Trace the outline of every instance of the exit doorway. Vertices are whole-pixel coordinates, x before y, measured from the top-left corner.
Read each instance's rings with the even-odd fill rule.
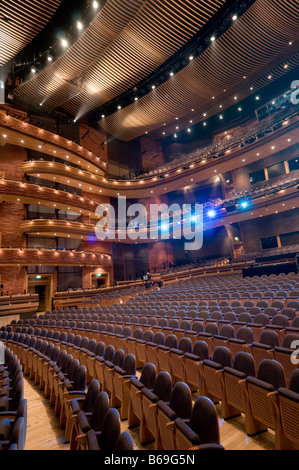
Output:
[[[38,294],[39,298],[39,303],[38,312],[44,312],[48,310],[52,310],[52,275],[37,275],[35,276],[28,276],[27,283],[28,281],[28,292]]]

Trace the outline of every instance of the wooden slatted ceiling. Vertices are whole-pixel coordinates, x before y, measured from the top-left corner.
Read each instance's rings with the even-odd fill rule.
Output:
[[[15,0],[2,0],[0,3],[0,66],[4,64],[11,59],[25,47],[42,29],[45,26],[60,4],[62,0],[25,0],[21,1]]]
[[[89,110],[94,109],[124,92],[152,72],[186,43],[219,9],[226,0],[207,0],[203,1],[185,0],[137,0],[133,2],[128,0],[108,0],[93,22],[76,43],[58,60],[38,75],[16,89],[16,94],[37,101],[44,101],[54,107],[62,107],[76,116],[85,114]],[[69,84],[71,80],[81,87],[81,92],[70,99],[65,84],[65,93],[59,92],[60,85],[56,78],[62,79]]]
[[[232,93],[236,93],[239,99],[249,95],[253,77],[262,76],[270,72],[269,67],[271,62],[285,54],[287,58],[292,50],[294,54],[290,61],[290,67],[298,65],[298,56],[289,45],[289,41],[298,41],[298,33],[299,21],[297,0],[292,0],[277,2],[266,2],[262,0],[257,0],[249,10],[220,38],[198,58],[169,80],[152,92],[133,104],[100,121],[100,125],[110,134],[122,140],[130,140],[150,131],[160,130],[152,136],[161,137],[161,128],[165,131],[164,123],[171,124],[171,132],[175,132],[175,117],[183,118],[185,125],[191,118],[194,123],[203,120],[202,113],[208,109],[209,115],[223,112],[226,108],[234,103]],[[281,66],[277,64],[275,69],[277,78],[288,71]],[[265,75],[258,86],[265,85],[267,79]],[[190,109],[196,109],[195,113],[191,113]],[[223,107],[219,108],[220,102]]]

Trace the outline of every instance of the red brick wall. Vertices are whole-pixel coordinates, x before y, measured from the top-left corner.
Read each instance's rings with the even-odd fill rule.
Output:
[[[9,266],[10,267],[0,267],[0,276],[1,282],[4,286],[3,290],[4,294],[7,292],[15,294],[19,293],[23,293],[26,288],[26,271],[25,267],[17,266],[13,267]]]
[[[3,147],[0,146],[0,169],[1,173],[4,172],[5,179],[12,179],[21,181],[25,181],[23,173],[21,169],[21,165],[24,161],[28,159],[26,150],[16,146],[11,145],[7,145]]]

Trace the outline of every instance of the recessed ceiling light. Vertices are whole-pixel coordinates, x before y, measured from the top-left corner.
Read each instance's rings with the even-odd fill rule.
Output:
[[[96,9],[97,9],[99,5],[97,1],[93,1],[93,8]]]
[[[171,77],[174,76],[174,72],[171,71],[169,74]]]
[[[210,38],[213,43],[216,39],[216,38],[214,35]]]
[[[84,29],[83,28],[83,26],[81,22],[79,20],[77,23],[77,28],[80,30]]]
[[[61,44],[64,48],[68,46],[68,43],[66,39],[62,39],[61,42]]]
[[[154,89],[157,87],[153,84],[151,88]]]
[[[192,55],[191,56],[190,54],[189,59],[191,62],[194,58],[194,56]]]
[[[235,21],[236,21],[238,17],[237,14],[235,14],[232,16],[232,20]]]

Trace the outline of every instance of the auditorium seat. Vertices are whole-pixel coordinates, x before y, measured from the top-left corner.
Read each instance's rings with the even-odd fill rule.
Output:
[[[190,389],[184,382],[178,382],[174,385],[169,402],[161,400],[157,402],[156,412],[157,428],[157,433],[155,439],[155,450],[176,450],[175,431],[174,423],[170,424],[177,418],[181,418],[182,420],[186,420],[190,419],[192,411],[192,398]]]
[[[270,394],[277,391],[281,387],[286,387],[286,383],[284,371],[282,365],[276,361],[271,359],[263,359],[260,363],[258,368],[256,377],[248,376],[246,380],[247,385],[246,392],[246,396],[249,401],[249,404],[246,409],[250,415],[249,418],[253,426],[252,429],[252,435],[270,428],[275,431],[276,427],[276,419],[275,408],[270,396]]]
[[[156,379],[156,366],[151,363],[147,363],[143,368],[139,380],[135,376],[130,377],[130,397],[128,409],[128,426],[131,427],[140,424],[142,414],[141,391],[144,387],[150,390],[152,390],[154,387]]]
[[[143,444],[155,440],[157,432],[156,411],[157,404],[159,400],[169,402],[172,390],[172,383],[170,374],[165,371],[160,371],[157,376],[154,386],[152,390],[145,387],[141,389],[141,407],[142,413],[140,425],[140,431],[139,435],[140,443]]]
[[[191,420],[186,420],[179,418],[175,419],[174,423],[175,425],[175,434],[176,442],[175,449],[180,451],[194,449],[194,446],[200,446],[206,444],[220,444],[220,436],[217,412],[213,403],[208,397],[200,396],[195,401],[190,419]]]

